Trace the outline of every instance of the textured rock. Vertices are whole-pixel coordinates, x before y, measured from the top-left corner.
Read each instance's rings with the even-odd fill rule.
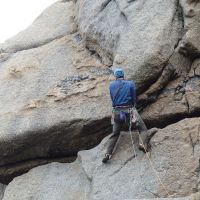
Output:
[[[18,162],[36,159],[46,159],[58,157],[75,156],[79,150],[91,148],[100,142],[103,137],[110,132],[109,105],[107,86],[110,73],[109,69],[102,65],[98,58],[91,54],[82,44],[80,35],[70,31],[73,23],[68,19],[73,11],[73,5],[71,1],[64,3],[57,3],[45,11],[28,29],[4,44],[3,62],[0,63],[0,99],[1,103],[0,110],[0,166],[4,168],[5,165],[18,163]],[[49,16],[54,13],[58,13],[57,20],[52,21],[49,25],[54,32],[48,34],[44,37],[43,33],[35,38],[30,34],[35,34],[34,30],[40,30],[43,23],[48,24]],[[30,45],[23,40],[28,41],[24,35],[26,32],[30,39]],[[47,30],[43,28],[44,33],[51,32],[47,26]],[[52,37],[53,41],[46,43]],[[62,14],[63,10],[69,14]],[[13,52],[18,51],[15,53],[4,53],[7,52]],[[54,27],[55,22],[58,28]],[[0,178],[2,180],[5,175]],[[61,37],[63,33],[65,36]]]
[[[102,57],[103,61],[109,65],[113,63],[122,66],[127,70],[128,77],[134,79],[138,84],[139,88],[147,88],[148,85],[158,78],[160,73],[172,54],[181,36],[182,28],[182,20],[178,18],[179,12],[179,8],[178,1],[171,0],[167,1],[156,1],[151,0],[145,1],[108,0],[100,1],[86,0],[88,1],[77,0],[77,21],[79,26],[79,30],[82,35],[87,47],[97,52]]]
[[[145,120],[149,126],[158,126],[163,127],[170,123],[175,122],[188,116],[195,116],[199,114],[200,108],[200,81],[199,70],[200,68],[199,59],[196,59],[193,63],[189,72],[184,78],[184,76],[170,82],[166,88],[161,91],[158,97],[156,102],[148,106],[143,110],[142,115]]]
[[[2,184],[0,184],[0,200],[2,200],[4,195],[4,193],[6,186]]]
[[[43,167],[39,167],[32,170],[27,174],[20,176],[17,181],[19,185],[20,189],[19,194],[16,190],[12,192],[12,186],[7,190],[7,194],[5,194],[4,199],[9,199],[9,200],[13,199],[17,200],[18,199],[24,200],[33,199],[38,199],[60,200],[64,199],[69,200],[82,199],[87,197],[86,194],[88,193],[90,184],[83,171],[81,168],[81,166],[75,163],[67,165],[59,163],[52,163],[54,164],[47,165]],[[22,186],[24,178],[28,178],[31,184],[27,183],[27,187],[24,191]],[[71,182],[68,186],[67,181]],[[41,187],[40,183],[43,183],[43,186]],[[64,173],[69,172],[71,173]]]
[[[199,51],[200,47],[199,38],[199,33],[198,29],[200,26],[199,20],[200,12],[200,6],[199,1],[191,1],[181,0],[179,6],[181,10],[181,13],[183,24],[182,36],[173,54],[170,58],[167,67],[165,67],[161,75],[154,84],[151,85],[139,98],[141,101],[142,108],[149,103],[147,102],[155,102],[143,110],[143,117],[147,123],[151,126],[157,125],[161,127],[165,126],[170,123],[175,122],[188,116],[194,116],[198,115],[200,104],[199,98],[200,94],[199,86],[198,63]],[[194,72],[194,68],[197,68],[195,75]]]
[[[98,134],[102,139],[110,130],[109,120],[108,117],[109,113],[108,106],[106,107],[105,102],[110,103],[107,98],[105,87],[108,79],[106,74],[110,71],[99,65],[95,58],[90,58],[87,53],[81,47],[78,49],[72,46],[75,45],[74,36],[67,36],[49,44],[39,48],[17,53],[5,63],[0,69],[1,73],[0,77],[1,85],[1,102],[4,106],[0,108],[1,113],[0,117],[0,121],[2,125],[0,129],[0,141],[1,156],[0,165],[38,157],[45,157],[65,154],[74,155],[78,150],[95,145],[98,141]],[[84,67],[78,70],[73,64],[73,61],[77,59],[84,59],[83,63],[78,63]],[[80,136],[88,135],[92,140]],[[88,62],[86,67],[84,62]],[[101,106],[101,112],[98,111]]]
[[[57,157],[76,156],[77,152],[83,149],[88,149],[98,144],[105,136],[111,132],[110,119],[110,103],[108,91],[110,68],[112,64],[122,66],[126,71],[127,76],[137,82],[138,92],[143,92],[151,101],[144,105],[143,116],[149,126],[158,126],[163,127],[188,116],[199,116],[200,104],[199,77],[200,71],[198,66],[199,46],[198,30],[200,26],[199,19],[199,2],[171,0],[143,0],[139,1],[111,0],[96,1],[92,0],[78,0],[74,1],[60,1],[50,7],[41,15],[35,21],[29,28],[23,31],[0,46],[0,99],[1,103],[0,110],[0,171],[9,173],[0,173],[0,180],[8,181],[14,176],[26,171],[33,166],[41,164],[40,160],[50,160]],[[11,170],[6,166],[15,166]],[[27,162],[27,166],[22,165]]]
[[[4,52],[8,52],[10,53],[19,51],[38,47],[50,42],[51,41],[57,38],[61,38],[67,34],[73,33],[77,31],[77,26],[74,24],[73,19],[74,16],[73,11],[73,4],[71,3],[67,3],[57,2],[48,8],[36,19],[32,25],[25,30],[8,40],[3,44],[0,47],[1,51]]]
[[[43,165],[54,162],[66,163],[70,163],[76,160],[76,156],[72,157],[57,158],[41,159],[37,159],[25,161],[17,162],[19,163],[10,164],[3,166],[0,167],[0,182],[6,184],[10,183],[15,177],[27,172],[31,169],[40,165]]]
[[[185,55],[190,57],[195,58],[200,56],[200,40],[198,34],[199,36],[200,26],[199,27],[200,19],[199,21],[200,13],[200,6],[199,1],[195,1],[181,0],[180,3],[183,9],[184,17],[184,19],[185,33],[181,42],[179,51]]]
[[[139,93],[145,89],[147,89],[139,99],[139,107],[144,109],[142,114],[144,119],[150,127],[156,126],[163,127],[186,117],[198,115],[200,104],[199,100],[198,77],[189,78],[189,74],[192,69],[192,64],[199,56],[198,52],[199,46],[198,28],[200,27],[199,17],[200,9],[199,1],[164,1],[160,2],[150,1],[106,1],[96,2],[88,0],[84,1],[79,0],[77,3],[77,22],[86,46],[90,49],[96,51],[107,65],[113,64],[121,66],[126,69],[127,77],[134,79],[137,83]],[[188,93],[188,88],[192,88],[192,92]],[[195,15],[187,14],[194,11]],[[88,12],[92,7],[92,11]],[[166,12],[162,12],[164,8]],[[153,102],[155,103],[148,105]]]
[[[104,139],[102,143],[94,149],[80,152],[76,161],[71,164],[61,164],[55,163],[35,168],[25,175],[15,178],[8,186],[3,200],[24,200],[35,199],[39,200],[52,199],[58,200],[71,199],[88,199],[96,200],[109,199],[113,200],[124,199],[148,199],[167,197],[171,200],[176,197],[185,197],[176,200],[199,199],[198,195],[192,193],[198,190],[199,185],[199,158],[200,154],[199,135],[200,131],[199,126],[200,122],[200,118],[194,118],[184,120],[160,130],[154,137],[152,141],[153,148],[151,154],[148,154],[157,172],[152,169],[148,159],[142,152],[137,152],[137,157],[134,157],[130,136],[126,133],[122,134],[115,153],[111,161],[107,164],[102,164],[101,160],[103,156],[108,139]],[[164,189],[156,175],[157,173],[164,185]]]

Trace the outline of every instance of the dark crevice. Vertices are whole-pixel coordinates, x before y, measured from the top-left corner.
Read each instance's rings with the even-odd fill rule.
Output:
[[[132,155],[130,158],[125,161],[126,162],[111,174],[109,175],[110,177],[120,172],[121,169],[129,162],[134,158],[135,158],[135,155]]]
[[[149,128],[156,127],[160,128],[164,128],[169,125],[176,123],[186,118],[200,117],[200,109],[196,109],[195,111],[192,111],[191,112],[189,103],[187,99],[187,94],[185,93],[185,89],[187,85],[189,82],[190,81],[197,78],[199,79],[199,77],[197,76],[195,76],[190,78],[186,77],[176,88],[172,88],[169,90],[164,90],[164,89],[160,91],[158,96],[161,94],[173,93],[175,98],[174,101],[178,101],[181,103],[181,99],[176,99],[175,95],[180,95],[185,98],[185,105],[187,109],[187,111],[183,113],[174,113],[174,115],[168,115],[161,117],[158,119],[157,120],[155,119],[150,120],[146,119],[145,121],[148,127]],[[152,102],[148,104],[149,107]],[[157,99],[155,98],[154,100],[156,101]]]
[[[148,85],[150,85],[150,87],[143,90],[139,90],[138,92],[140,95],[143,91],[146,96],[147,94],[147,99],[143,99],[142,101],[139,101],[138,108],[139,110],[143,110],[144,108],[157,100],[158,96],[162,93],[164,89],[168,84],[171,81],[179,77],[180,76],[177,72],[176,74],[176,67],[170,64],[170,60],[176,51],[178,49],[183,37],[184,33],[184,21],[183,10],[180,4],[179,0],[178,0],[176,10],[172,19],[172,26],[175,19],[179,18],[178,19],[181,24],[181,28],[179,31],[179,36],[177,41],[174,46],[174,50],[173,51],[169,57],[163,65],[163,67],[161,71],[158,75],[156,79],[149,84],[145,84]],[[191,59],[191,63],[192,61],[194,59]],[[157,85],[157,87],[154,86]]]
[[[137,0],[129,0],[126,2],[131,3]]]
[[[155,127],[163,129],[164,128],[170,125],[178,122],[186,118],[187,117],[189,116],[186,114],[176,114],[173,116],[166,116],[162,118],[161,118],[158,120],[147,120],[149,119],[144,120],[145,124],[146,124],[148,129]]]
[[[42,130],[36,132],[30,133],[30,132],[25,134],[29,136],[25,139],[28,141],[24,141],[23,135],[21,139],[17,137],[16,141],[23,142],[23,148],[15,149],[12,155],[8,155],[4,158],[11,161],[15,156],[16,154],[21,157],[28,158],[23,160],[16,160],[14,161],[0,166],[0,183],[8,184],[15,177],[23,174],[35,167],[49,163],[57,161],[58,162],[67,162],[67,160],[72,160],[73,162],[76,157],[78,152],[82,150],[88,150],[98,145],[104,137],[111,133],[112,129],[110,122],[110,117],[106,117],[98,120],[92,120],[83,122],[83,125],[79,124],[79,120],[68,124],[64,122],[54,126],[50,128],[46,128],[42,134]],[[45,152],[46,147],[48,150],[43,157],[39,155],[40,154],[35,153],[35,157],[24,154],[24,152],[34,151],[38,151],[39,147],[41,152]],[[30,141],[34,141],[34,143],[30,144]],[[4,159],[3,157],[0,158]]]
[[[144,120],[148,128],[149,129],[155,127],[163,129],[164,128],[168,126],[176,123],[187,118],[191,118],[200,117],[200,113],[199,111],[195,111],[197,112],[194,112],[190,114],[186,113],[182,113],[174,114],[174,116],[170,115],[171,116],[164,116],[158,120]]]
[[[180,35],[178,40],[174,47],[174,49],[176,49],[180,43],[180,42],[182,39],[184,35],[184,26],[185,28],[184,16],[183,9],[180,4],[180,0],[178,0],[177,7],[175,14],[173,18],[174,21],[177,16],[178,18],[178,19],[181,24],[181,29],[179,33],[179,35]]]
[[[125,22],[126,21],[127,23],[128,19],[124,12],[121,11],[121,15]]]
[[[100,8],[100,9],[99,13],[103,11],[109,4],[109,3],[113,1],[114,0],[105,0],[107,1],[103,2]]]
[[[3,200],[5,194],[6,186],[8,185],[5,185],[3,189],[2,200]]]
[[[196,140],[193,138],[191,133],[189,133],[190,142],[192,149],[192,154],[194,157],[195,152],[195,148],[197,144],[199,145],[200,140],[199,135],[200,137],[200,124],[198,127],[198,134]]]
[[[200,58],[200,51],[189,42],[185,43],[184,41],[182,42],[181,40],[181,44],[179,50],[180,54],[181,54],[191,59],[192,60],[196,60],[194,59]]]
[[[182,29],[186,28],[185,27],[184,11],[181,5],[180,0],[178,0],[177,4],[178,2],[177,7],[177,11],[176,11],[178,14],[178,20],[182,22]]]
[[[159,79],[162,74],[166,69],[167,68],[171,68],[171,74],[169,76],[170,79],[165,83],[164,84],[162,88],[161,88],[153,94],[151,96],[148,102],[146,103],[145,104],[146,107],[148,104],[149,103],[155,102],[158,96],[159,96],[159,92],[169,83],[169,81],[174,79],[176,75],[175,74],[175,68],[173,69],[172,70],[173,66],[169,67],[170,63],[170,60],[176,51],[181,41],[182,41],[184,29],[184,24],[182,18],[183,18],[182,14],[183,15],[182,11],[179,9],[181,9],[179,3],[177,6],[177,9],[174,15],[173,19],[180,15],[182,16],[179,20],[182,25],[181,27],[182,27],[180,31],[179,32],[179,37],[177,41],[174,45],[173,51],[167,60],[163,64],[162,69],[158,75],[156,79],[152,80],[145,84],[146,85],[150,85],[149,89],[151,86],[151,85],[155,84]],[[148,91],[148,88],[142,88],[144,89],[139,88],[138,93],[140,94],[146,91]]]
[[[96,50],[92,49],[88,46],[86,44],[85,48],[90,54],[91,56],[95,56],[97,60],[98,60],[102,63],[103,63],[102,58],[98,53]]]
[[[179,53],[186,57],[187,57],[192,60],[199,58],[200,58],[200,52],[194,45],[189,42],[185,41],[180,41],[179,49]],[[185,29],[184,11],[179,1],[179,6],[178,6],[180,11],[179,12],[179,20],[182,20],[183,28],[183,34],[182,32],[183,36],[187,31],[186,27]]]
[[[8,184],[16,177],[28,172],[30,170],[35,167],[51,163],[52,162],[69,163],[75,161],[76,157],[77,157],[77,153],[73,155],[75,156],[67,157],[68,156],[63,157],[47,158],[37,158],[33,160],[27,160],[25,161],[12,164],[10,164],[3,166],[0,167],[0,183],[8,185],[6,184]]]
[[[113,61],[114,59],[112,54],[108,52],[104,53],[106,52],[102,53],[105,55],[100,55],[100,53],[96,52],[98,51],[94,49],[92,45],[91,46],[90,48],[90,42],[91,42],[93,41],[91,40],[88,42],[86,42],[85,48],[89,53],[90,51],[90,55],[93,56],[95,56],[97,60],[101,61],[100,62],[108,67],[112,66],[113,65]],[[108,60],[110,61],[104,61],[104,59]],[[92,43],[95,44],[95,43],[97,44],[96,42]],[[102,50],[101,50],[102,52],[104,51]]]
[[[157,198],[161,198],[159,195],[154,192],[151,191],[146,188],[145,189],[145,190],[153,195]]]
[[[190,113],[190,107],[187,97],[187,95],[185,95],[185,97],[186,103],[185,101],[186,105],[188,114]]]
[[[114,0],[119,10],[122,17],[122,20],[123,18],[126,23],[128,22],[128,18],[125,13],[126,12],[123,12],[118,3],[117,0]]]

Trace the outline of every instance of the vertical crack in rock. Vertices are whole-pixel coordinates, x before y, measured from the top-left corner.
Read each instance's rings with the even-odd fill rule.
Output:
[[[135,155],[131,155],[133,156],[129,156],[131,157],[129,158],[124,162],[126,163],[124,163],[116,170],[111,174],[108,176],[112,176],[120,172],[122,168],[124,168],[128,162],[129,163],[134,157],[135,159]]]
[[[78,156],[77,159],[78,162],[83,173],[84,173],[85,177],[89,182],[89,190],[85,196],[86,197],[88,198],[84,198],[84,200],[89,199],[87,200],[92,199],[91,196],[93,189],[93,181],[92,177],[90,177],[83,166],[82,160],[80,156]]]
[[[192,136],[190,132],[189,134],[190,142],[192,149],[192,153],[193,157],[195,153],[195,149],[196,145],[199,145],[200,139],[200,125],[198,125],[197,129],[198,135],[197,133],[197,137],[195,140]]]
[[[123,12],[119,5],[117,1],[118,0],[114,0],[114,1],[116,4],[120,12],[120,13],[126,24],[128,23],[128,17],[126,15],[124,11]]]
[[[103,2],[100,8],[99,14],[100,13],[109,5],[109,4],[112,0],[105,0],[107,1]]]
[[[80,34],[82,34],[85,46],[90,52],[97,55],[101,58],[101,62],[108,66],[108,67],[113,65],[114,56],[114,52],[117,48],[120,40],[120,33],[127,28],[127,17],[125,13],[121,10],[116,0],[105,0],[107,1],[99,2],[94,8],[95,12],[90,15],[86,14],[82,4],[81,3],[77,5],[79,14],[77,17],[77,22],[79,29]],[[90,23],[85,23],[80,16],[83,17],[83,15],[88,18],[91,18],[91,20],[87,19]],[[87,5],[87,2],[84,3]]]
[[[184,14],[183,9],[180,3],[180,0],[177,1],[177,6],[175,14],[172,20],[172,21],[175,20],[175,17],[178,16],[178,19],[181,23],[181,28],[182,26],[180,33],[179,32],[180,36],[179,39],[175,45],[174,50],[179,46],[181,40],[182,40],[184,33],[185,24],[184,19]]]
[[[139,107],[143,108],[148,105],[148,104],[156,101],[158,96],[161,94],[162,90],[166,87],[169,82],[178,76],[181,76],[177,73],[176,66],[171,65],[170,61],[174,55],[175,53],[176,55],[177,51],[179,45],[182,40],[184,33],[184,21],[183,10],[180,4],[180,0],[177,0],[176,9],[176,10],[173,17],[172,18],[172,27],[174,23],[177,18],[180,24],[179,37],[175,45],[174,46],[174,50],[165,63],[159,77],[158,78],[143,94],[139,96]]]

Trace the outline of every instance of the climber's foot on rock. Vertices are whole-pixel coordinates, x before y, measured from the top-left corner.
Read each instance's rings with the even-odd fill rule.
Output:
[[[107,163],[108,160],[110,160],[111,156],[110,154],[105,154],[105,156],[102,161],[103,163]]]
[[[144,152],[144,153],[148,152],[147,149],[147,145],[139,144],[139,145],[138,149]]]

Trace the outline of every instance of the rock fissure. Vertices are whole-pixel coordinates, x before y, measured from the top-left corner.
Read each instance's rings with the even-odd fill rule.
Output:
[[[157,100],[157,98],[165,87],[166,87],[169,82],[173,80],[173,78],[177,77],[178,74],[177,73],[176,66],[174,66],[170,63],[173,58],[174,55],[176,54],[183,37],[184,27],[184,22],[183,11],[179,0],[177,1],[176,10],[172,18],[172,24],[178,17],[178,19],[181,24],[181,28],[179,31],[179,36],[177,39],[177,41],[174,46],[173,51],[163,65],[163,68],[155,82],[151,84],[151,85],[144,93],[139,96],[139,105],[141,101],[142,107],[149,105],[149,103],[151,103]]]
[[[107,0],[101,4],[101,9],[100,7],[99,13],[100,13],[108,6],[111,1],[114,1],[112,0]]]
[[[0,166],[0,183],[8,185],[15,177],[22,175],[26,173],[33,168],[41,165],[45,165],[54,162],[65,163],[69,163],[75,161],[76,157],[76,153],[74,156],[68,157],[62,157],[48,158],[50,157],[44,158],[36,158],[32,160],[21,161],[13,164],[9,164],[4,166]]]
[[[122,16],[126,24],[128,25],[128,18],[124,11],[120,8],[119,3],[118,4],[117,0],[114,0],[114,1],[116,4],[120,12],[120,13]]]
[[[0,99],[2,103],[0,121],[4,125],[0,127],[0,149],[2,153],[0,172],[2,179],[6,183],[10,182],[4,196],[4,200],[55,199],[63,200],[69,198],[78,200],[83,197],[94,200],[105,199],[144,199],[167,196],[162,189],[149,168],[148,164],[142,153],[138,152],[139,164],[134,157],[130,143],[130,138],[125,135],[108,165],[102,165],[101,161],[105,150],[105,140],[98,146],[99,142],[111,132],[109,95],[105,88],[109,88],[110,65],[116,65],[124,68],[128,79],[134,80],[141,91],[152,97],[153,101],[148,103],[144,109],[144,118],[148,125],[166,127],[153,137],[152,141],[153,147],[151,157],[160,176],[169,186],[171,197],[187,196],[197,191],[197,183],[198,175],[191,176],[198,165],[197,161],[199,157],[199,136],[194,127],[199,123],[199,118],[193,118],[199,115],[200,108],[199,99],[199,65],[196,59],[199,55],[199,46],[197,34],[199,25],[198,19],[199,11],[198,3],[188,5],[186,1],[162,0],[128,1],[106,0],[102,2],[93,0],[77,0],[69,1],[63,0],[46,10],[29,28],[13,38],[0,47],[10,53],[1,53],[0,58],[1,62],[0,73]],[[62,162],[63,157],[67,155],[76,155],[78,151],[94,147],[94,149],[82,152],[81,162],[76,161],[70,164],[54,163],[38,167],[38,165],[54,161]],[[190,196],[181,199],[193,199]],[[36,34],[38,30],[42,30],[40,34]],[[16,175],[20,176],[11,181]],[[49,24],[43,28],[42,24]],[[75,15],[78,19],[75,24]],[[12,75],[17,73],[17,78]],[[78,12],[75,14],[75,6]],[[25,174],[30,168],[34,168]]]
[[[194,157],[195,151],[195,147],[200,144],[200,125],[198,125],[197,132],[198,133],[196,138],[194,139],[191,134],[190,132],[189,135],[190,141],[192,148],[192,154]]]

